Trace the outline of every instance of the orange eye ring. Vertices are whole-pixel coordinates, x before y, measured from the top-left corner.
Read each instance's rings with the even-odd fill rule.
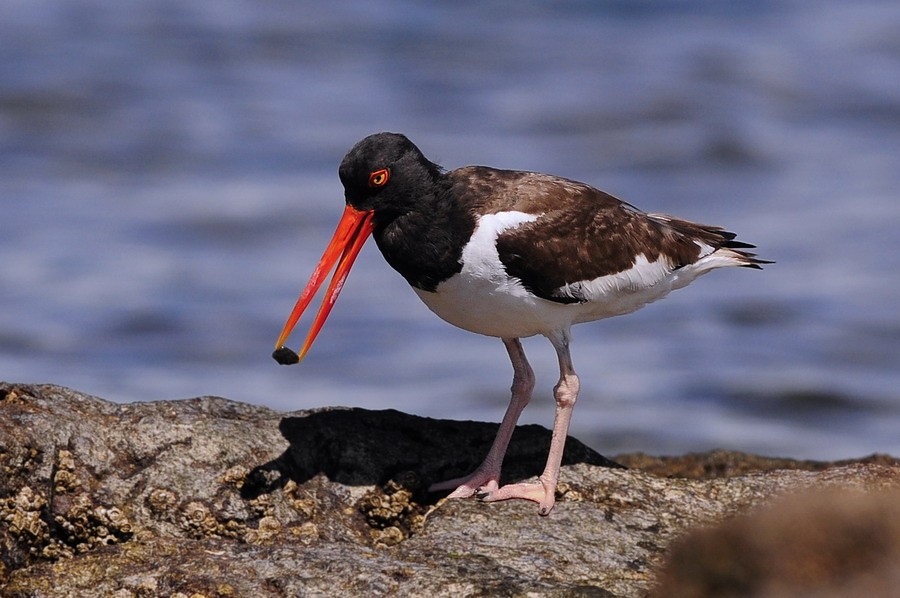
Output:
[[[390,176],[390,172],[388,168],[383,168],[372,172],[369,177],[368,184],[371,187],[381,187],[385,185],[388,181]]]

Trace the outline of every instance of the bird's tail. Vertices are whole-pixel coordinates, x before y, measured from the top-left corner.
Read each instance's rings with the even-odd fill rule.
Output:
[[[712,251],[701,257],[694,262],[678,269],[677,276],[673,282],[673,288],[682,288],[698,277],[703,275],[715,269],[726,267],[741,267],[757,269],[762,269],[762,264],[768,264],[773,262],[757,258],[755,254],[745,250],[753,248],[753,246],[742,242],[727,240]]]
[[[673,217],[669,215],[656,213],[651,213],[646,215],[684,242],[706,246],[706,252],[702,251],[697,261],[685,264],[680,264],[679,267],[689,267],[693,265],[702,273],[718,267],[735,266],[760,269],[763,264],[769,264],[774,262],[757,258],[756,254],[746,250],[755,249],[755,245],[736,240],[736,234],[721,227],[696,223]]]
[[[762,269],[762,265],[775,263],[773,261],[758,259],[755,253],[749,252],[742,249],[736,249],[728,247],[721,247],[710,254],[701,259],[710,269],[718,267],[731,266],[743,267],[757,269]]]
[[[729,231],[719,229],[715,231],[723,240],[717,244],[717,249],[707,257],[711,258],[715,256],[716,259],[728,261],[722,266],[737,266],[758,269],[762,269],[762,264],[771,264],[775,261],[759,259],[754,252],[745,251],[748,249],[755,249],[755,245],[735,240],[736,234]]]

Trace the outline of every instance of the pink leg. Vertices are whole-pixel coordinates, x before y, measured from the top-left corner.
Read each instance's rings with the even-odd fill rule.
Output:
[[[574,370],[570,356],[568,330],[547,335],[557,352],[560,369],[560,379],[554,390],[554,397],[557,405],[547,463],[538,483],[522,483],[506,485],[498,489],[479,492],[479,498],[487,502],[517,498],[531,500],[539,503],[539,515],[548,515],[555,504],[555,493],[558,481],[559,471],[572,412],[579,390],[579,380]]]
[[[466,498],[483,491],[493,491],[498,489],[502,462],[520,414],[530,400],[535,381],[534,374],[526,358],[519,339],[502,339],[507,350],[514,369],[511,400],[489,453],[479,467],[470,475],[434,484],[428,490],[435,491],[456,488],[447,498]]]

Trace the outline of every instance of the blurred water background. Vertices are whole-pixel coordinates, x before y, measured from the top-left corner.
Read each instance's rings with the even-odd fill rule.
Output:
[[[450,168],[471,164],[544,171],[586,181],[643,208],[728,227],[778,263],[762,271],[719,271],[633,315],[575,327],[573,354],[583,385],[571,432],[602,452],[673,453],[719,447],[823,460],[900,451],[900,5],[894,1],[745,2],[735,1],[476,2],[235,0],[110,1],[7,0],[0,10],[0,380],[60,383],[116,401],[171,399],[213,394],[287,410],[329,405],[393,408],[428,416],[499,421],[508,399],[511,369],[500,341],[455,330],[431,314],[369,243],[324,331],[303,365],[280,368],[269,358],[275,339],[343,209],[336,169],[344,153],[362,136],[384,130],[405,132],[432,159]],[[539,378],[536,396],[521,421],[551,425],[557,362],[548,341],[539,337],[524,344]]]

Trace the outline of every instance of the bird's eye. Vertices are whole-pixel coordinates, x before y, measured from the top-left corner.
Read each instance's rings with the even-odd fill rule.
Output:
[[[382,187],[388,182],[390,174],[389,170],[385,168],[382,168],[371,173],[369,177],[368,183],[370,187]]]

